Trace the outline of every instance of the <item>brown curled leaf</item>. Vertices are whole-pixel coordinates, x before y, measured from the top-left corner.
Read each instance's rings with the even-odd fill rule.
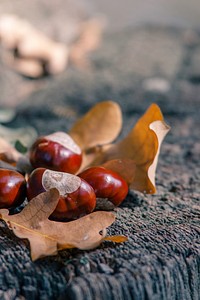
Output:
[[[152,104],[145,113],[139,120],[127,136],[122,140],[119,143],[103,146],[91,163],[91,165],[98,165],[103,164],[107,167],[119,173],[124,177],[131,188],[143,192],[152,194],[156,192],[155,183],[155,173],[161,144],[170,127],[163,121],[163,116],[160,109],[156,104]],[[120,160],[124,163],[120,164]]]
[[[87,113],[80,119],[76,122],[69,132],[70,136],[75,140],[80,147],[84,150],[94,147],[98,145],[102,145],[110,143],[118,136],[121,130],[122,124],[122,117],[121,110],[118,104],[112,101],[104,101],[97,104],[90,109],[88,113]]]
[[[145,193],[152,194],[156,193],[155,180],[155,176],[158,159],[162,142],[164,138],[170,129],[170,127],[163,121],[153,121],[149,126],[149,130],[152,130],[151,134],[154,135],[154,155],[150,156],[150,159],[146,161],[146,164],[136,164],[136,175],[135,179],[130,186],[130,188],[141,191],[141,192]]]
[[[59,197],[59,192],[55,189],[51,189],[50,191],[43,193],[32,199],[20,213],[15,215],[9,215],[9,211],[6,209],[0,209],[0,217],[6,222],[8,226],[15,234],[17,236],[21,238],[26,238],[30,241],[31,255],[32,259],[35,260],[41,257],[51,255],[57,254],[58,250],[69,248],[90,249],[97,247],[105,238],[106,228],[114,222],[115,216],[113,213],[100,211],[92,213],[77,220],[66,223],[50,221],[48,218],[56,207]],[[99,234],[102,230],[103,235]]]
[[[136,174],[136,165],[134,161],[130,159],[113,159],[115,160],[110,160],[101,165],[102,166],[117,173],[123,178],[124,178],[128,185],[129,185],[135,180]]]
[[[10,163],[16,163],[22,155],[22,154],[17,151],[12,145],[3,138],[0,137],[0,159],[5,162]]]

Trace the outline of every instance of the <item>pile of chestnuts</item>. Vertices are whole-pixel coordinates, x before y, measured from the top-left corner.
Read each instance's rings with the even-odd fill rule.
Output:
[[[76,175],[82,163],[82,152],[80,148],[69,135],[63,132],[57,132],[52,134],[38,138],[31,147],[28,154],[33,170],[26,181],[22,174],[14,170],[0,169],[0,208],[9,208],[16,207],[24,202],[26,196],[29,202],[39,194],[53,188],[57,188],[61,194],[56,208],[50,217],[54,220],[64,221],[71,220],[92,212],[96,206],[96,199],[100,198],[110,202],[117,207],[125,198],[128,192],[128,186],[125,180],[118,174],[101,166],[91,167]]]

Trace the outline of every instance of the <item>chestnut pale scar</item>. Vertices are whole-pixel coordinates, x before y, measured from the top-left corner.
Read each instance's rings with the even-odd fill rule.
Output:
[[[80,186],[81,184],[81,178],[75,175],[67,173],[54,171],[49,170],[45,170],[42,177],[42,185],[46,191],[50,190],[52,188],[57,188],[61,195],[63,196],[67,194],[75,192]]]

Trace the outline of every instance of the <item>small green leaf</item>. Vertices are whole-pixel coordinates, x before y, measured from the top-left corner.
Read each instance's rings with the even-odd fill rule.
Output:
[[[15,143],[15,149],[21,153],[24,154],[28,151],[26,150],[28,150],[26,146],[24,146],[18,139]]]

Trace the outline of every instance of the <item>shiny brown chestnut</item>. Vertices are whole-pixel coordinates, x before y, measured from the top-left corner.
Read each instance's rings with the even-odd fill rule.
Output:
[[[90,184],[93,188],[95,192],[97,198],[106,198],[110,201],[115,205],[117,206],[124,200],[127,195],[128,191],[128,186],[126,182],[120,175],[113,171],[107,169],[103,167],[98,166],[96,167],[91,167],[85,170],[79,174],[77,175],[80,177]]]
[[[56,132],[46,136],[40,137],[36,140],[30,149],[30,162],[34,168],[42,167],[50,169],[56,171],[65,172],[75,174],[80,167],[82,160],[82,153],[80,148],[69,135],[64,132]]]
[[[0,169],[0,208],[7,208],[16,207],[22,203],[25,199],[26,195],[26,182],[24,176],[17,172],[17,171],[6,169]]]
[[[72,174],[54,171],[43,168],[36,168],[30,175],[27,182],[27,197],[29,201],[36,196],[41,193],[47,191],[52,188],[57,188],[60,193],[59,201],[56,208],[52,214],[51,214],[50,218],[56,220],[67,220],[74,219],[81,216],[93,211],[96,205],[96,197],[93,188],[85,181],[79,177]]]

